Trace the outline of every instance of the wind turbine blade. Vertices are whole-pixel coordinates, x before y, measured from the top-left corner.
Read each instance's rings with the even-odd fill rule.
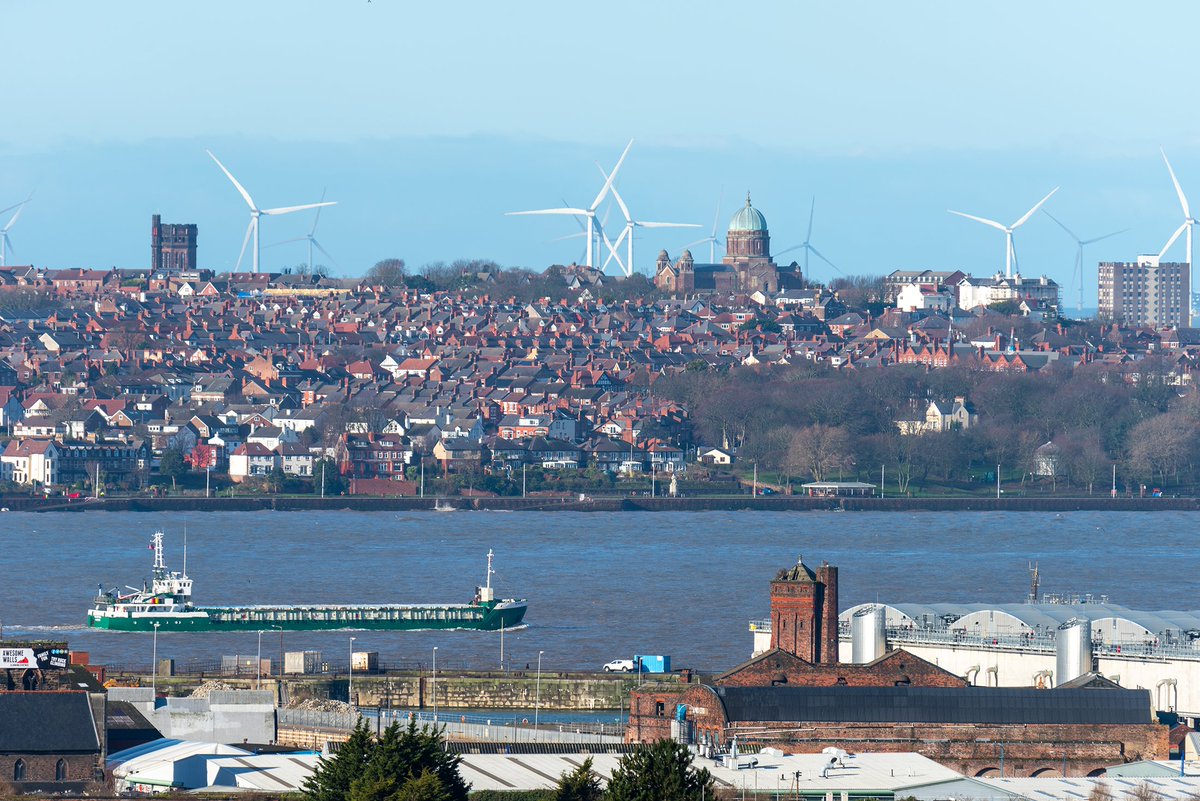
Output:
[[[692,247],[702,244],[707,244],[711,242],[715,242],[715,238],[710,237],[706,237],[706,238],[689,243],[683,247],[690,249]]]
[[[4,214],[15,209],[18,209],[29,201],[25,200],[12,205],[6,208],[0,210],[0,215]]]
[[[554,209],[546,209],[526,211],[510,212],[505,213],[506,216],[545,215],[555,215],[588,216],[592,213],[590,210],[575,208],[558,208]]]
[[[210,150],[205,150],[208,154],[218,166],[239,192],[251,210],[257,210],[254,202],[249,194],[245,189]]]
[[[840,269],[814,247],[808,244],[808,248],[812,253],[825,262],[837,272],[844,275]]]
[[[554,242],[563,241],[573,239],[586,237],[586,231],[581,231],[557,237],[549,241]]]
[[[250,223],[247,228],[243,243],[235,268],[235,272],[240,272],[240,266],[252,234],[254,227],[254,218],[252,217]]]
[[[15,256],[15,251],[11,242],[11,239],[6,231],[0,234],[3,238],[6,250],[6,256]]]
[[[719,197],[714,216],[714,221],[711,236],[715,241],[718,230],[720,217],[721,197]],[[723,194],[723,187],[722,189],[722,196]]]
[[[772,255],[778,256],[803,248],[805,244],[801,244],[797,245],[791,246],[782,250],[777,251]]]
[[[1043,213],[1053,221],[1074,239],[1078,244],[1083,244],[1075,233],[1059,220],[1047,211],[1043,210]]]
[[[814,194],[810,206],[810,214],[805,242],[807,242],[811,240],[815,210],[815,196]]]
[[[304,241],[307,241],[309,237],[305,236],[306,237],[298,237],[280,241],[266,245],[265,248],[271,248],[287,244]]]
[[[15,205],[16,211],[2,230],[6,232],[11,229],[23,211],[26,202]]]
[[[1171,247],[1188,226],[1188,222],[1184,222],[1172,235],[1159,253],[1159,259],[1161,260],[1165,254]]]
[[[652,228],[703,228],[698,224],[690,224],[659,222],[639,222],[632,223],[637,227]]]
[[[1007,227],[996,221],[983,218],[952,210],[947,210],[952,214],[971,220],[987,225],[1002,231],[1007,231]]]
[[[605,195],[612,186],[613,182],[627,155],[633,143],[632,138],[627,145],[611,173],[607,175],[606,181],[602,188],[591,205],[589,210],[593,211],[597,208]]]
[[[616,188],[615,185],[611,187],[611,191],[627,223],[632,223],[633,220],[628,209]]]
[[[1011,226],[1014,230],[1027,222],[1030,217],[1058,191],[1059,187],[1055,187],[1030,210]]]
[[[1103,235],[1102,236],[1082,241],[1079,245],[1085,245],[1094,243],[1129,231],[1131,229],[1123,229]]]
[[[311,226],[309,237],[313,236],[318,225],[322,207],[318,207],[312,227]],[[322,203],[325,201],[326,193],[326,188],[323,188],[322,194],[320,199]]]
[[[336,205],[336,202],[324,202],[318,203],[286,207],[280,207],[271,209],[261,210],[261,214],[266,215],[280,215],[299,211],[328,206]]]
[[[336,261],[321,245],[317,240],[313,239],[312,243],[317,250],[327,257],[334,266],[338,266]]]
[[[582,232],[586,233],[586,225],[583,220],[576,216],[575,219],[576,222],[579,226]],[[564,207],[570,207],[568,202],[567,202],[564,197],[563,201]]]
[[[1189,204],[1164,150],[1160,146],[1160,151],[1165,162],[1179,199],[1185,218],[1190,218]]]

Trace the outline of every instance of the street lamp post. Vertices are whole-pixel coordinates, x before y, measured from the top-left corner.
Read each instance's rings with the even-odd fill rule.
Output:
[[[353,684],[353,665],[354,643],[357,638],[353,636],[349,637],[350,649],[350,658],[348,676],[348,701],[352,706],[354,703],[354,698],[352,690]]]
[[[432,650],[432,657],[433,661],[432,670],[432,685],[431,689],[432,699],[433,718],[435,725],[437,721],[437,697],[436,693],[437,665],[436,660],[438,647],[434,646]]]
[[[534,729],[536,733],[538,729],[540,706],[540,679],[542,664],[542,658],[544,651],[538,651],[537,671],[535,685],[535,714]]]
[[[257,633],[257,647],[255,668],[256,676],[255,689],[261,689],[261,646],[262,632],[260,629]]]
[[[153,637],[152,660],[152,704],[156,704],[156,686],[157,664],[157,636],[160,623],[155,621],[153,624],[154,633]]]
[[[279,630],[279,662],[277,670],[277,674],[281,683],[284,672],[284,629],[280,626],[272,626],[272,630]]]

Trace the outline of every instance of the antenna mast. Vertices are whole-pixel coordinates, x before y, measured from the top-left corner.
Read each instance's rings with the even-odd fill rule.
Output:
[[[160,573],[166,572],[166,568],[164,556],[163,532],[161,530],[154,533],[151,547],[155,552],[153,567],[154,573],[157,578]]]
[[[1029,570],[1031,577],[1031,587],[1028,602],[1035,603],[1039,602],[1040,575],[1038,563],[1030,562]]]

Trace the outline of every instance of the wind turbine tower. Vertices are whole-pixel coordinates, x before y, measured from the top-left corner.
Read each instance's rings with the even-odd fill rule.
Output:
[[[296,242],[306,241],[308,244],[308,260],[307,265],[310,272],[314,269],[313,256],[314,247],[327,257],[334,266],[336,266],[336,261],[321,245],[315,238],[315,231],[319,222],[321,211],[320,205],[316,211],[312,227],[306,235],[281,241],[268,246],[273,247]],[[323,203],[325,196],[325,190],[323,190],[321,198]]]
[[[1027,222],[1033,214],[1057,192],[1059,187],[1055,188],[1043,198],[1033,207],[1015,222],[1008,226],[996,221],[952,210],[947,210],[952,214],[972,220],[1005,232],[1006,240],[1005,273],[1006,278],[1012,278],[1014,266],[1019,270],[1015,249],[1013,232]]]
[[[811,280],[809,260],[810,254],[815,255],[839,273],[844,275],[840,269],[811,244],[815,206],[815,195],[810,206],[810,215],[806,237],[803,243],[783,249],[775,254],[777,257],[800,248],[805,251],[804,273],[804,280]]]
[[[247,245],[253,235],[253,272],[258,274],[260,259],[260,216],[276,216],[320,207],[336,205],[336,202],[326,202],[268,209],[259,209],[247,191],[225,167],[211,151],[205,150],[208,154],[235,187],[246,203],[250,211],[250,220],[239,255],[235,271],[239,270]]]
[[[640,221],[634,220],[610,176],[609,183],[611,192],[625,219],[625,226],[621,233],[613,243],[609,241],[606,234],[600,232],[608,249],[609,254],[604,263],[605,269],[610,261],[615,260],[626,277],[632,276],[634,269],[634,228],[701,228],[700,224],[694,224]],[[624,239],[626,246],[626,257],[623,262],[618,251]]]
[[[606,240],[602,227],[596,217],[597,210],[609,192],[617,175],[633,143],[631,138],[611,173],[607,174],[605,182],[590,206],[586,209],[566,206],[562,207],[525,211],[507,212],[506,216],[554,215],[570,216],[585,219],[587,244],[585,254],[585,265],[593,268],[596,255],[593,244],[596,240],[597,234]]]
[[[1129,229],[1123,229],[1082,241],[1075,233],[1059,220],[1047,211],[1042,211],[1046,215],[1068,234],[1077,243],[1077,252],[1072,277],[1077,289],[1077,312],[1082,313],[1083,297],[1084,246],[1118,235],[1127,231]]]

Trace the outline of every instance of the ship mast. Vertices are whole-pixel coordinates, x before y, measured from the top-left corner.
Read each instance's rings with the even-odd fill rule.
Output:
[[[153,567],[155,579],[160,577],[166,572],[166,568],[164,554],[163,532],[161,530],[154,533],[153,538],[152,547],[155,552]]]
[[[490,590],[491,588],[491,578],[494,573],[493,566],[492,568],[494,553],[490,548],[487,557],[487,568],[485,580],[485,587]]]

